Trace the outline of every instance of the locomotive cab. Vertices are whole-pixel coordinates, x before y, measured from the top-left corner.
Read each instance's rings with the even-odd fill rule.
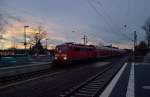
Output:
[[[70,58],[70,49],[71,51],[70,47],[69,47],[65,45],[59,45],[61,46],[56,46],[54,53],[55,53],[54,60],[55,63],[68,63],[68,62]]]
[[[96,54],[95,47],[90,45],[74,44],[72,43],[64,43],[66,44],[58,45],[56,46],[54,56],[55,54],[54,59],[54,61],[53,62],[57,64],[58,63],[68,63],[66,64],[74,63],[85,60],[92,59],[96,57]]]

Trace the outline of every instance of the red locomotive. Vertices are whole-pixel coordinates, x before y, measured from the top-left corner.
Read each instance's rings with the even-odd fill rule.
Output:
[[[69,43],[64,43],[66,44],[58,45],[57,45],[55,50],[54,53],[54,61],[52,62],[57,63],[69,63],[83,60],[92,59],[104,57],[107,57],[119,55],[123,53],[124,51],[125,50],[120,50],[116,48],[104,47],[97,47],[93,45],[85,45],[81,44]]]

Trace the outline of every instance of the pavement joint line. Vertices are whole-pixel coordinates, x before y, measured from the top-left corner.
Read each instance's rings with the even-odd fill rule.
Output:
[[[125,63],[121,68],[119,71],[111,81],[110,83],[105,89],[99,97],[109,97],[109,96],[111,93],[113,89],[117,83],[119,79],[124,71],[128,63]]]
[[[135,63],[132,63],[131,66],[130,75],[129,76],[128,87],[127,88],[126,97],[135,97],[134,91],[135,92],[134,79],[134,69]]]
[[[52,74],[43,75],[33,78],[21,81],[14,83],[9,84],[4,86],[1,86],[0,89],[4,89],[10,87],[22,84],[35,80],[42,78],[52,76],[63,72],[65,71],[58,71],[60,72],[50,73]]]
[[[146,62],[142,62],[144,63],[135,63],[135,66],[142,65],[150,65],[150,63]]]
[[[142,88],[146,90],[150,90],[150,86],[142,86]]]

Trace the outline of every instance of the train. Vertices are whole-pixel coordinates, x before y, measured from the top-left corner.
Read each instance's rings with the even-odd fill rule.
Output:
[[[54,51],[54,58],[53,63],[56,64],[60,63],[63,64],[68,64],[81,61],[85,60],[96,59],[109,57],[122,55],[123,54],[125,53],[125,50],[120,49],[112,47],[108,47],[104,46],[99,47],[94,45],[87,45],[74,43],[70,42],[72,43],[66,43],[59,45],[57,45]]]

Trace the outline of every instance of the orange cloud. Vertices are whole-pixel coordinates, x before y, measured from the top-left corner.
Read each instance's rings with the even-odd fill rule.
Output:
[[[27,41],[29,42],[34,40],[35,34],[38,33],[39,33],[39,27],[42,27],[40,28],[41,32],[41,33],[45,33],[46,34],[41,34],[43,38],[43,39],[48,38],[50,40],[57,40],[62,41],[66,40],[66,39],[57,33],[53,33],[56,31],[51,31],[54,29],[50,30],[52,29],[48,29],[49,31],[50,32],[46,32],[47,30],[48,27],[46,25],[38,24],[31,23],[26,21],[27,22],[23,21],[18,21],[12,20],[14,21],[9,21],[10,25],[7,25],[6,29],[7,28],[5,33],[3,34],[3,38],[6,39],[2,41],[4,42],[0,42],[4,45],[2,46],[0,46],[2,48],[11,48],[12,46],[12,42],[14,42],[13,44],[17,45],[14,47],[19,48],[24,48],[23,41],[24,43],[24,26],[28,24],[30,24],[28,28],[26,28]],[[29,47],[30,44],[29,43],[27,47]],[[33,22],[35,21],[30,20]]]

